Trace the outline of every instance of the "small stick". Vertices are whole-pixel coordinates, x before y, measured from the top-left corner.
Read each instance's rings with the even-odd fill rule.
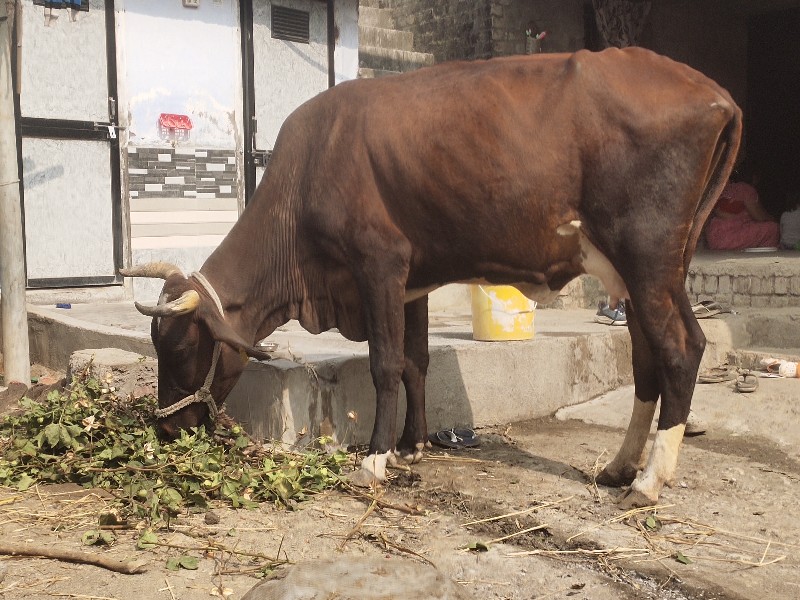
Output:
[[[568,501],[575,497],[573,494],[572,496],[556,501],[549,502],[526,509],[483,519],[472,521],[462,524],[462,527],[493,521],[514,516],[518,516],[540,509],[545,508],[564,502]]]
[[[605,525],[622,521],[634,515],[644,512],[655,511],[666,508],[674,507],[674,504],[670,504],[666,505],[658,505],[631,509],[620,515],[604,521],[591,528],[575,534],[566,539],[567,544],[575,538],[579,537],[592,531],[599,529]]]
[[[103,556],[56,548],[33,545],[28,545],[20,547],[0,541],[0,554],[15,556],[27,556],[48,558],[70,562],[88,564],[125,574],[136,574],[146,572],[144,565],[121,561]]]
[[[99,596],[78,594],[70,593],[61,593],[49,592],[49,595],[57,597],[63,597],[74,598],[82,600],[119,600],[115,597],[103,597]]]
[[[534,531],[544,529],[548,527],[548,525],[544,524],[525,529],[502,537],[491,540],[486,545],[500,542],[511,538],[517,536]]]
[[[378,534],[380,538],[386,546],[389,546],[403,552],[413,555],[435,568],[437,568],[433,562],[422,555],[406,547],[397,544],[388,540],[382,532]]]
[[[370,505],[362,516],[356,524],[346,536],[339,546],[337,550],[342,551],[344,547],[347,543],[358,531],[364,522],[375,509],[377,506],[379,500],[376,496]]]
[[[176,595],[175,597],[174,591],[168,579],[165,577],[164,579],[167,586],[165,589],[169,591],[172,600],[176,600]],[[161,591],[163,590],[158,590]]]

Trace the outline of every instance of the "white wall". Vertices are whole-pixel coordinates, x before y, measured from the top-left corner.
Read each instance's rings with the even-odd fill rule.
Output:
[[[137,146],[167,145],[159,138],[156,125],[160,113],[188,114],[193,123],[190,142],[178,144],[206,148],[234,148],[241,137],[241,54],[238,0],[204,0],[195,8],[185,8],[180,0],[122,0],[118,14],[121,24],[118,44],[124,48],[125,64],[121,66],[120,77],[125,79],[126,96],[121,112],[128,125],[129,144]]]

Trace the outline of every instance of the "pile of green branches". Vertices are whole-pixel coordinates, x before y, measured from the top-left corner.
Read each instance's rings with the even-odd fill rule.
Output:
[[[310,449],[299,453],[273,450],[256,443],[236,424],[218,425],[212,435],[202,427],[182,434],[180,438],[168,443],[158,439],[154,426],[156,401],[152,396],[118,398],[113,391],[88,374],[78,377],[64,390],[50,392],[44,400],[21,399],[22,412],[0,420],[0,484],[23,491],[36,484],[68,482],[105,490],[119,499],[122,512],[130,516],[143,517],[158,521],[184,510],[207,508],[210,501],[223,501],[233,507],[253,508],[266,501],[286,505],[339,485],[341,467],[350,460],[344,451],[329,453]]]

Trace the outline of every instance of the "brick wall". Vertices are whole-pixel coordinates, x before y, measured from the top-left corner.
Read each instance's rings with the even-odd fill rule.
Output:
[[[132,148],[128,149],[129,194],[131,198],[238,198],[238,183],[235,150],[213,150],[170,148]]]
[[[437,2],[430,2],[426,0],[399,0],[391,3],[397,29],[414,32],[414,50],[434,54],[437,63],[450,60],[463,59],[489,58],[493,52],[491,27],[492,23],[491,0],[444,0]]]
[[[584,47],[584,9],[582,0],[444,0],[433,3],[423,0],[391,0],[380,4],[393,8],[396,27],[401,30],[414,32],[414,50],[433,54],[437,62],[465,59],[477,59],[516,54],[524,54],[526,50],[526,28],[536,32],[548,30],[548,35],[542,42],[542,52],[556,52],[573,51]]]
[[[686,285],[687,294],[692,302],[711,299],[721,304],[734,307],[777,308],[800,306],[800,280],[788,260],[786,264],[777,264],[773,267],[745,270],[742,265],[727,266],[727,262],[701,268],[690,268]]]

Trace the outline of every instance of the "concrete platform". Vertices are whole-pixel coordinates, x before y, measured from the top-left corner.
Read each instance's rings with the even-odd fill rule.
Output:
[[[551,415],[562,408],[587,401],[632,383],[630,338],[626,328],[594,324],[594,309],[539,309],[536,314],[534,340],[511,342],[474,342],[468,314],[432,313],[430,335],[431,361],[427,388],[429,429],[462,425],[483,426]],[[225,404],[228,412],[259,437],[302,443],[324,434],[344,443],[367,443],[374,418],[374,390],[369,371],[367,343],[349,342],[333,331],[313,336],[292,322],[278,329],[268,340],[279,344],[273,362],[251,361]],[[31,351],[35,361],[64,370],[73,351],[89,348],[117,347],[148,356],[155,355],[149,337],[150,319],[139,314],[131,303],[73,304],[71,309],[30,306]],[[800,355],[800,341],[797,309],[740,310],[699,321],[708,339],[703,368],[726,362],[754,363],[761,354]],[[403,424],[405,402],[401,391],[397,423]]]
[[[449,286],[432,294],[430,338],[431,358],[427,389],[429,429],[465,425],[482,426],[550,415],[562,408],[579,404],[632,383],[630,338],[626,329],[593,323],[595,301],[604,295],[596,280],[579,278],[557,306],[537,309],[534,340],[517,342],[482,342],[472,341],[468,294],[463,286]],[[374,390],[369,372],[367,343],[351,343],[332,331],[313,337],[294,323],[288,323],[268,338],[278,344],[275,360],[265,363],[252,360],[226,403],[228,412],[260,437],[303,443],[321,434],[332,435],[342,443],[362,443],[368,441],[374,416]],[[753,367],[761,356],[800,357],[800,311],[794,304],[800,301],[800,252],[722,253],[699,252],[692,264],[687,286],[692,301],[713,298],[731,307],[732,312],[699,321],[709,341],[701,369],[727,362]],[[149,335],[150,319],[139,314],[131,302],[88,303],[77,295],[70,309],[55,309],[55,302],[70,302],[70,296],[63,296],[47,304],[29,305],[29,324],[32,360],[54,369],[65,370],[73,351],[111,347],[154,357]],[[401,398],[397,422],[403,424],[405,401]]]

